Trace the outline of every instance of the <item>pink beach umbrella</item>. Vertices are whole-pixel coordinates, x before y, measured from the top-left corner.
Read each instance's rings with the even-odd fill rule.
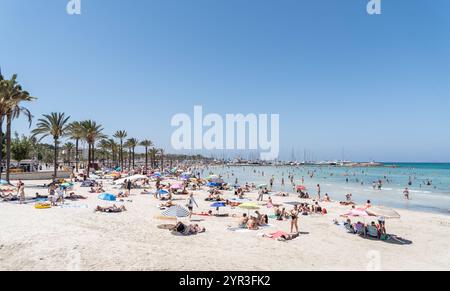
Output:
[[[171,186],[171,189],[176,190],[182,189],[184,187],[180,184],[175,184]]]

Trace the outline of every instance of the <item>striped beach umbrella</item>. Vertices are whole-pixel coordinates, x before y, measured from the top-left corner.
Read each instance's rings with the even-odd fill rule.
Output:
[[[172,217],[181,218],[190,216],[190,212],[185,208],[178,205],[171,207],[162,213],[162,216],[167,217]]]
[[[257,210],[261,208],[256,204],[254,203],[244,203],[239,206],[239,207],[243,209],[250,210]]]

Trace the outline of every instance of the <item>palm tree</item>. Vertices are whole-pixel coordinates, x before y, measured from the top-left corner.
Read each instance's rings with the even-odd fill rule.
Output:
[[[131,143],[128,139],[124,144],[124,148],[128,149],[127,161],[125,163],[125,167],[129,169],[131,169],[131,163],[132,147]],[[128,162],[128,166],[127,164]]]
[[[66,154],[68,164],[70,167],[71,163],[72,151],[74,150],[75,146],[72,142],[68,142],[64,145],[64,149],[67,153],[67,156]]]
[[[120,140],[119,157],[119,159],[121,164],[122,170],[124,167],[123,150],[123,144],[124,140],[127,136],[127,132],[123,130],[120,130],[115,133],[113,137]]]
[[[161,172],[164,172],[164,149],[159,149],[159,151],[161,155]]]
[[[83,128],[80,122],[77,121],[70,123],[68,127],[68,134],[69,138],[75,141],[75,153],[76,171],[78,174],[79,168],[79,164],[80,160],[79,155],[79,141],[84,138],[83,137]]]
[[[19,118],[21,114],[25,114],[28,119],[30,128],[31,127],[32,117],[33,117],[29,110],[21,106],[21,102],[27,102],[35,100],[36,98],[31,96],[28,92],[23,90],[21,85],[17,83],[17,76],[15,73],[10,80],[2,80],[1,84],[2,88],[1,90],[2,98],[4,98],[5,104],[3,115],[4,113],[2,120],[6,114],[7,127],[6,128],[6,179],[9,183],[10,172],[11,152],[11,148],[12,120]],[[2,133],[1,138],[4,137]]]
[[[3,125],[4,119],[7,113],[9,105],[8,100],[6,93],[7,83],[0,71],[0,180],[2,175],[3,167]]]
[[[101,150],[102,154],[103,154],[104,162],[109,163],[109,161],[110,155],[109,157],[110,152],[113,153],[112,145],[111,144],[110,139],[105,139],[107,138],[100,140],[98,146]]]
[[[111,138],[109,139],[108,140],[110,147],[110,148],[112,155],[112,162],[115,166],[116,167],[118,166],[117,163],[118,160],[117,157],[119,146],[115,141],[115,140]]]
[[[102,126],[91,120],[87,120],[87,121],[80,122],[83,129],[83,138],[88,144],[88,158],[87,175],[89,176],[90,169],[91,163],[94,163],[95,159],[95,142],[100,139],[105,138],[105,136],[102,132],[103,130]]]
[[[144,140],[140,143],[140,147],[141,146],[145,148],[145,169],[147,172],[148,168],[148,153],[149,155],[148,151],[149,147],[153,146],[153,145],[152,141],[148,140]]]
[[[156,167],[156,157],[158,153],[158,150],[155,148],[153,148],[149,150],[149,154],[151,159],[151,165],[153,169]]]
[[[66,116],[65,113],[52,113],[49,115],[43,115],[43,118],[39,119],[36,128],[32,132],[33,137],[40,136],[39,142],[46,137],[51,136],[54,141],[54,173],[53,175],[55,179],[57,178],[58,160],[58,146],[60,138],[65,135],[68,127],[68,122],[71,116]]]
[[[132,164],[132,168],[136,167],[135,166],[135,148],[138,146],[139,142],[137,139],[133,138],[132,138],[127,141],[131,152],[130,155],[131,153]]]

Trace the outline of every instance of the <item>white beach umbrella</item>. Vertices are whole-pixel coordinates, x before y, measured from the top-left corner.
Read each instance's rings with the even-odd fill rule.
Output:
[[[181,218],[190,216],[190,212],[185,208],[178,205],[171,207],[162,213],[162,216],[167,217],[172,217]]]
[[[392,209],[381,207],[372,207],[368,209],[367,208],[366,212],[371,215],[375,216],[382,217],[389,219],[400,219],[401,217],[399,213]]]

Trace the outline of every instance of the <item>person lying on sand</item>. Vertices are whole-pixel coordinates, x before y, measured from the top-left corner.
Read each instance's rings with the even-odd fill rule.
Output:
[[[280,192],[276,194],[275,195],[275,196],[282,197],[289,197],[289,193],[284,192]]]
[[[213,213],[211,209],[210,211],[206,212],[197,213],[193,213],[194,216],[213,216]]]
[[[119,207],[118,207],[115,205],[114,205],[110,207],[105,207],[97,206],[97,209],[96,207],[95,212],[113,213],[118,213],[123,212],[128,210],[123,205]]]
[[[296,233],[292,234],[285,234],[281,235],[278,239],[278,241],[286,241],[293,240],[299,237],[300,235],[299,233]]]
[[[166,202],[159,205],[159,208],[168,208],[172,207],[176,205],[172,200],[170,200]]]
[[[181,222],[178,222],[174,227],[169,229],[171,232],[178,233],[184,235],[195,235],[197,234],[206,232],[206,228],[202,227],[201,227],[197,224],[191,225],[187,225]]]
[[[10,193],[8,194],[0,194],[0,198],[2,198],[4,202],[14,201],[18,201],[19,199],[20,198],[16,195],[14,195]]]
[[[69,197],[65,199],[72,200],[76,200],[80,199],[83,200],[87,199],[87,197],[80,195],[78,195],[73,192],[72,191],[69,195]]]

